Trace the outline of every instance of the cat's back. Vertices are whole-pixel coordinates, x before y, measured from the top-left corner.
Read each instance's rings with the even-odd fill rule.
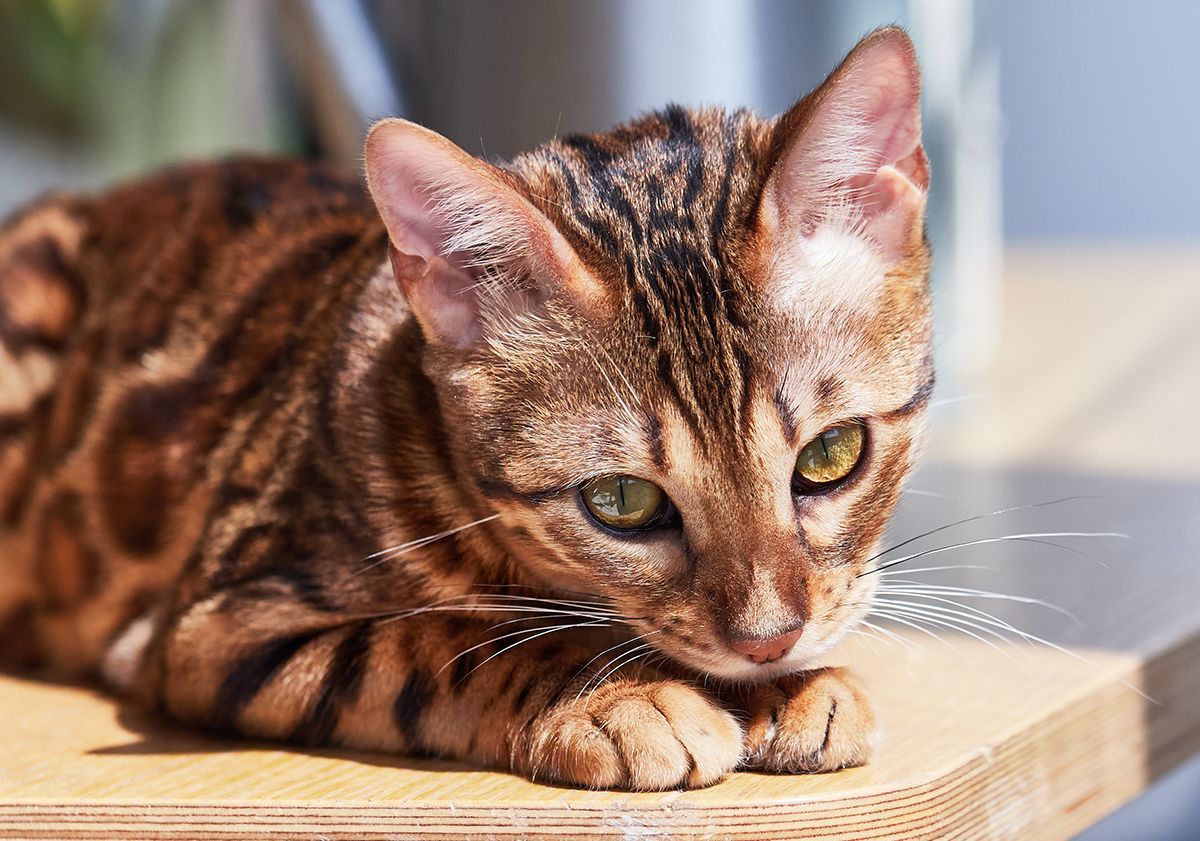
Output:
[[[318,286],[331,261],[364,240],[379,240],[382,228],[359,180],[324,165],[285,160],[241,158],[222,162],[177,167],[91,195],[57,195],[42,200],[17,213],[0,227],[0,337],[11,352],[35,344],[50,352],[63,350],[85,322],[109,332],[108,362],[130,361],[168,345],[173,334],[216,328],[223,308],[248,294],[265,279],[297,286]]]
[[[319,165],[257,158],[173,168],[92,196],[56,195],[30,206],[0,225],[0,579],[0,635],[29,603],[42,615],[86,616],[89,622],[52,630],[52,623],[40,621],[42,638],[65,634],[61,648],[79,651],[84,664],[141,593],[161,589],[179,567],[216,485],[210,478],[249,439],[283,423],[277,414],[300,412],[338,335],[342,316],[386,255],[386,234],[358,179]],[[73,606],[95,601],[111,605],[94,613]],[[0,661],[14,657],[0,645]]]

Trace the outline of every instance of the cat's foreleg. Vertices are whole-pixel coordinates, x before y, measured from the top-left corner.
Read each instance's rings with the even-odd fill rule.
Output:
[[[248,736],[398,753],[434,755],[511,769],[536,779],[600,788],[665,789],[701,786],[716,782],[740,762],[744,737],[736,719],[698,687],[648,673],[611,675],[594,688],[600,643],[571,631],[549,634],[498,654],[511,640],[486,644],[464,655],[468,650],[514,628],[496,629],[499,621],[432,613],[392,621],[360,620],[316,610],[271,581],[259,580],[204,598],[183,609],[163,627],[146,667],[159,705],[181,720]]]
[[[743,767],[782,772],[823,772],[861,765],[868,760],[878,738],[876,720],[863,687],[856,677],[846,668],[824,668],[790,675],[776,681],[739,690],[731,701],[748,711]]]
[[[625,676],[578,696],[575,689],[562,694],[531,722],[523,749],[529,775],[598,788],[625,788],[651,790],[699,787],[715,783],[736,767],[742,756],[743,731],[735,718],[698,687],[681,681]]]

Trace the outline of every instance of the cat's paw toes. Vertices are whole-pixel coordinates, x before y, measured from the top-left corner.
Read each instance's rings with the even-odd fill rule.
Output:
[[[532,762],[535,777],[595,788],[622,788],[636,790],[662,790],[699,787],[717,782],[739,763],[744,735],[735,719],[699,690],[675,681],[648,683],[625,682],[607,685],[589,695],[554,709],[535,725]]]
[[[841,668],[827,668],[792,676],[753,689],[750,701],[750,720],[747,728],[744,767],[783,772],[825,772],[864,764],[868,760],[877,736],[875,717],[861,685],[849,671]]]

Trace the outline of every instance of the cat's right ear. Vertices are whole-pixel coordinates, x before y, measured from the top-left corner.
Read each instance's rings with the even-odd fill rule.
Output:
[[[369,133],[365,151],[367,185],[388,231],[397,280],[429,340],[465,349],[479,340],[489,321],[501,323],[537,307],[556,290],[564,290],[583,305],[600,306],[602,295],[558,230],[526,197],[512,174],[470,155],[439,134],[403,119],[387,119],[376,124]]]
[[[761,214],[766,227],[789,239],[810,236],[817,227],[832,220],[854,228],[875,243],[885,258],[896,260],[920,245],[923,234],[922,221],[930,174],[921,140],[920,73],[913,44],[901,28],[887,26],[865,37],[818,89],[799,102],[777,121],[773,141],[775,160],[764,191]]]

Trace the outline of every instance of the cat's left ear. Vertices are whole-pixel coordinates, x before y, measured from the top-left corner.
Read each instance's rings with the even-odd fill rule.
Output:
[[[761,203],[762,221],[769,229],[793,236],[811,235],[822,223],[832,222],[853,225],[878,245],[885,258],[895,262],[920,243],[925,196],[929,182],[929,167],[921,141],[920,74],[912,42],[901,28],[888,26],[864,38],[820,87],[778,119],[773,138],[774,160]]]
[[[514,175],[474,157],[435,132],[403,119],[386,119],[373,126],[366,143],[365,158],[368,187],[388,231],[397,278],[413,312],[430,341],[463,349],[477,343],[490,324],[502,325],[540,305],[553,294],[564,293],[585,309],[599,305],[601,294],[559,231],[524,195]]]

